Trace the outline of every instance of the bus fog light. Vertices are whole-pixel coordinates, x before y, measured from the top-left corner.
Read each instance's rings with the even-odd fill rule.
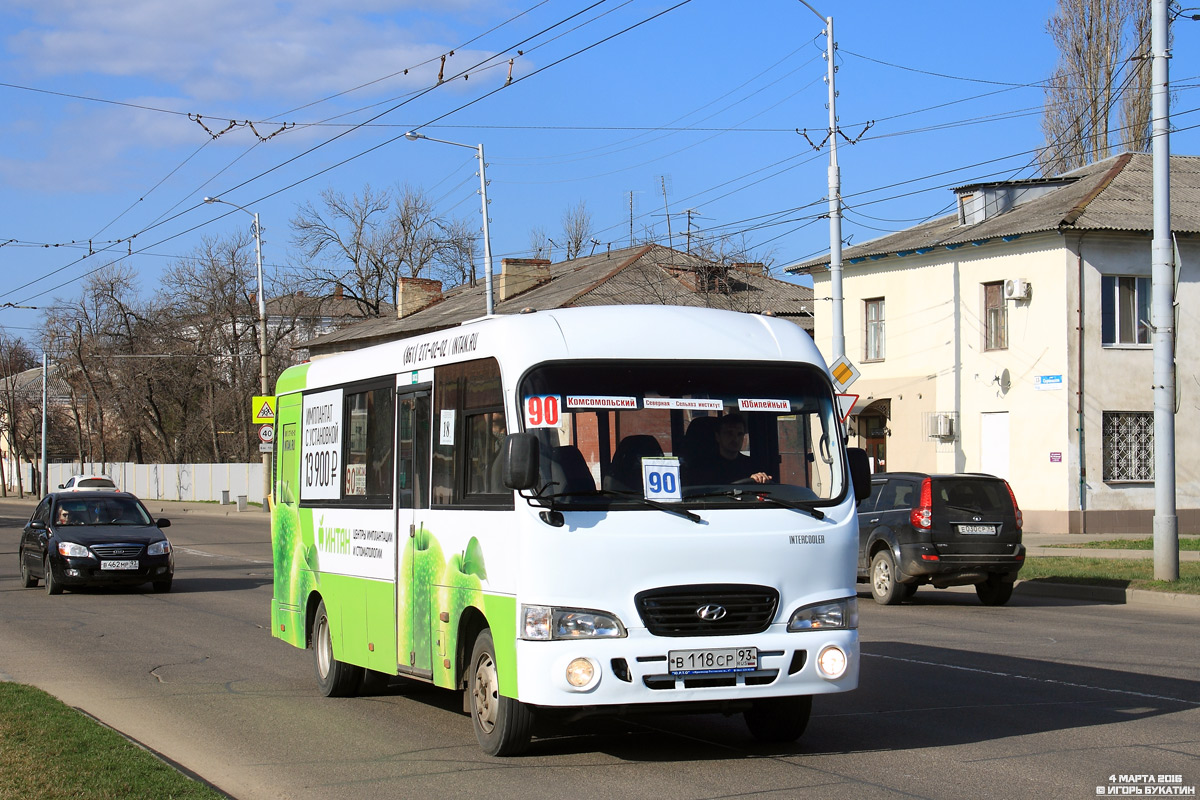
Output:
[[[830,645],[821,650],[817,659],[817,666],[824,678],[835,679],[841,677],[846,671],[848,664],[848,658],[845,652],[839,647],[835,645]]]
[[[580,657],[572,660],[568,665],[566,671],[566,678],[568,683],[575,688],[584,688],[591,684],[596,676],[596,668],[589,659]]]

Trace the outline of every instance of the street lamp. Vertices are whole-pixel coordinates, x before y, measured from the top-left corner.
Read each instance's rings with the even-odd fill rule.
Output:
[[[484,149],[482,143],[474,146],[430,137],[413,131],[405,132],[405,138],[411,141],[422,139],[475,150],[479,163],[479,173],[481,184],[481,188],[484,246],[486,314],[490,316],[494,313],[492,278],[493,267],[490,240],[488,213],[487,184],[485,169]]]
[[[260,368],[260,388],[262,396],[269,396],[267,369],[266,336],[267,330],[261,246],[261,233],[258,214],[232,202],[213,197],[203,197],[205,204],[221,203],[240,209],[253,217],[256,246],[257,276],[257,297],[259,332],[258,341]],[[270,494],[271,453],[263,453],[263,509],[268,511],[268,498]]]

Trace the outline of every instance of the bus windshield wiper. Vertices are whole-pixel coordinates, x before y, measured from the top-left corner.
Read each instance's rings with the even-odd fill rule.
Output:
[[[799,501],[785,500],[774,496],[767,490],[754,490],[746,491],[738,489],[727,490],[707,492],[684,496],[686,500],[714,497],[727,497],[741,501],[747,498],[752,498],[762,502],[769,502],[779,506],[808,513],[818,520],[823,520],[826,516],[824,512],[816,508],[812,504]]]
[[[703,523],[703,518],[696,514],[683,508],[678,507],[673,504],[648,499],[638,494],[631,492],[622,492],[606,489],[598,489],[594,490],[577,490],[537,496],[537,499],[551,501],[551,509],[555,507],[553,501],[558,498],[573,497],[613,497],[637,502],[646,506],[684,517],[696,523]]]

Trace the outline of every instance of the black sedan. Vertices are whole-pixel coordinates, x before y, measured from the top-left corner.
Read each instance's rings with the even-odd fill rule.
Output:
[[[65,587],[92,585],[137,585],[149,582],[157,593],[171,590],[174,566],[171,544],[161,531],[171,524],[167,519],[155,520],[140,501],[132,494],[114,491],[54,492],[42,499],[23,531],[18,549],[23,587],[34,587],[41,578],[49,595],[61,594]]]

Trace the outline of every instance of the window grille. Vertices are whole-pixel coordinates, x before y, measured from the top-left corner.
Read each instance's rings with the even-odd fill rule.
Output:
[[[1150,412],[1105,412],[1103,414],[1103,443],[1104,481],[1154,481],[1154,415]]]

